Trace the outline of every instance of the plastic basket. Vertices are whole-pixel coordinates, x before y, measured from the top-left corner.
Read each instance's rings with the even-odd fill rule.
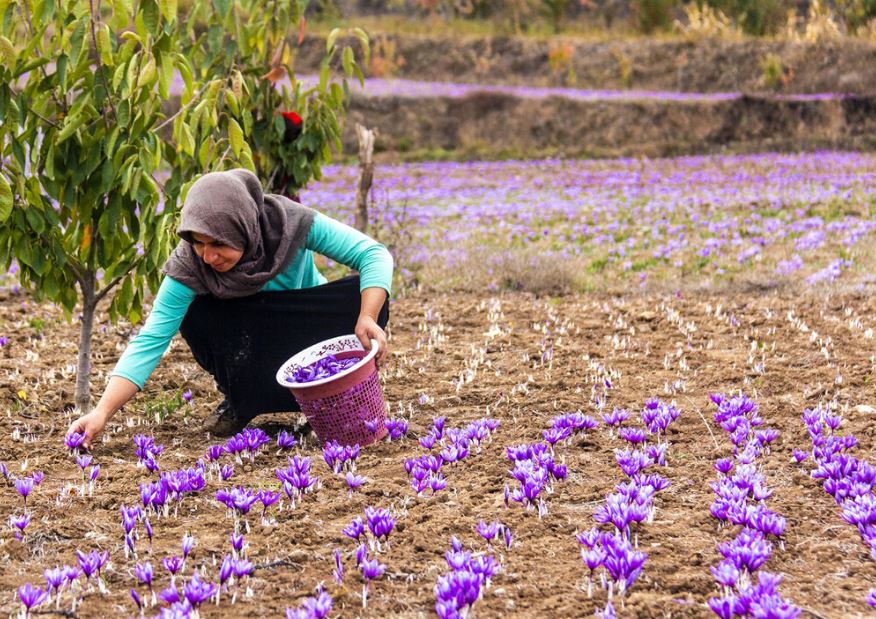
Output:
[[[343,445],[368,445],[382,439],[387,433],[384,401],[375,359],[378,349],[378,341],[371,339],[371,351],[366,351],[356,335],[345,335],[320,342],[294,355],[281,366],[276,375],[277,382],[290,390],[322,443],[334,440]],[[291,378],[296,370],[314,363],[331,354],[340,359],[357,357],[361,360],[353,366],[328,378],[305,383],[293,383]]]

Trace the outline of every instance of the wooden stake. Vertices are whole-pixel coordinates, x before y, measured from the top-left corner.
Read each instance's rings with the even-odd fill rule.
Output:
[[[366,233],[368,224],[368,196],[373,181],[374,165],[373,159],[374,141],[377,134],[377,129],[368,129],[358,123],[355,125],[359,146],[360,176],[356,201],[356,217],[355,228]]]

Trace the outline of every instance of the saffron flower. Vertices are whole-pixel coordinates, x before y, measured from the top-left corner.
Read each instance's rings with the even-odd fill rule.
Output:
[[[25,510],[27,507],[27,498],[34,486],[34,481],[31,477],[17,478],[14,483],[15,488],[18,493],[23,499]]]
[[[296,609],[286,609],[286,619],[322,619],[328,615],[332,608],[333,600],[329,594],[324,591],[320,591],[317,597],[306,598],[302,604]]]
[[[42,604],[48,597],[48,593],[41,588],[32,586],[30,581],[19,587],[17,592],[20,601],[25,608],[25,616],[27,616],[33,608]]]
[[[71,451],[75,452],[84,444],[86,437],[85,433],[80,434],[80,433],[73,432],[65,436],[65,444]]]
[[[353,472],[349,471],[346,473],[345,480],[351,495],[354,490],[355,490],[361,487],[367,480],[367,478],[363,476],[355,475]]]
[[[488,542],[492,541],[499,533],[501,526],[499,522],[488,523],[482,520],[477,523],[477,532]]]
[[[386,566],[382,564],[381,565],[377,559],[368,559],[366,558],[361,561],[359,566],[363,576],[364,580],[362,596],[363,608],[367,607],[367,595],[370,582],[380,577],[386,571]]]
[[[339,584],[343,584],[343,579],[344,571],[342,562],[341,557],[341,553],[340,549],[335,549],[333,553],[336,568],[333,571],[333,577],[335,581]]]
[[[18,516],[13,515],[9,517],[10,526],[18,530],[14,533],[17,540],[23,540],[25,529],[30,522],[31,518],[30,514],[25,513],[25,514]]]
[[[294,435],[287,432],[288,431],[283,430],[278,434],[277,441],[278,448],[281,450],[286,449],[292,449],[297,445],[297,441]]]

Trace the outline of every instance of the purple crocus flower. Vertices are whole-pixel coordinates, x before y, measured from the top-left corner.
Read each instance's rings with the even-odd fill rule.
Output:
[[[318,596],[305,599],[301,606],[296,609],[286,609],[286,619],[322,619],[328,615],[332,608],[333,600],[329,594],[324,591],[320,591]]]
[[[195,570],[190,579],[183,588],[183,596],[192,606],[196,608],[216,594],[217,586],[213,583],[201,580],[200,572]]]
[[[239,533],[232,532],[230,535],[230,540],[233,550],[237,552],[241,551],[244,545],[244,535]]]
[[[601,416],[605,424],[609,426],[618,426],[630,418],[630,413],[627,409],[616,408],[610,413],[602,413]]]
[[[84,454],[76,456],[76,463],[83,471],[91,464],[92,458],[91,454]]]
[[[283,449],[289,449],[293,448],[297,445],[297,441],[294,435],[291,434],[284,430],[278,434],[277,441],[278,448]]]
[[[151,545],[153,537],[153,531],[150,522],[148,518],[144,518],[143,522],[146,533]]]
[[[225,451],[225,445],[212,445],[207,448],[206,455],[208,461],[211,462],[217,461],[222,455]]]
[[[56,591],[60,589],[65,580],[63,570],[59,567],[51,569],[47,569],[44,571],[44,575],[47,585],[47,591]]]
[[[87,435],[74,432],[65,436],[65,445],[72,451],[76,450],[83,445]]]
[[[158,596],[161,600],[167,604],[171,605],[181,601],[181,597],[179,591],[175,585],[171,584],[171,585],[160,592]]]
[[[225,555],[222,561],[220,569],[219,576],[220,585],[224,584],[232,575],[234,571],[234,561],[231,555]]]
[[[136,564],[134,568],[134,573],[139,582],[148,586],[151,587],[153,579],[153,570],[151,562],[146,562],[142,564]]]
[[[193,397],[192,391],[189,388],[182,393],[182,397],[185,402],[191,404]]]
[[[365,508],[365,515],[368,527],[372,534],[377,538],[382,538],[387,539],[395,524],[395,519],[386,509],[369,506]]]
[[[364,532],[365,527],[361,517],[358,516],[353,519],[349,525],[342,530],[343,534],[351,539],[358,540],[359,538]]]
[[[335,570],[333,570],[333,576],[335,580],[338,584],[342,584],[343,580],[344,571],[341,557],[341,553],[340,549],[335,549],[333,553],[334,558],[335,562]]]
[[[225,464],[220,469],[220,476],[223,481],[226,481],[232,477],[234,473],[234,466],[231,464]]]
[[[488,523],[482,520],[477,523],[477,532],[487,541],[493,540],[499,533],[501,526],[500,522],[494,522]]]
[[[27,582],[18,588],[18,596],[20,600],[25,607],[28,613],[33,608],[42,604],[48,597],[48,593],[41,588],[32,586],[30,582]]]
[[[102,554],[96,550],[91,551],[87,554],[77,549],[76,554],[82,574],[88,579],[96,572],[99,576],[100,570],[109,558],[109,553],[105,550]]]
[[[13,515],[9,517],[9,522],[12,527],[18,529],[15,535],[17,539],[21,540],[24,534],[25,529],[31,521],[31,515],[26,513],[18,516]]]
[[[32,478],[28,477],[19,478],[14,481],[15,490],[23,497],[25,508],[26,504],[27,498],[34,486],[34,482]]]
[[[139,595],[135,589],[130,589],[130,594],[132,599],[135,603],[137,605],[138,609],[142,609],[143,607],[142,600],[141,600]]]
[[[41,484],[44,478],[44,475],[42,471],[34,471],[30,476],[36,486]]]
[[[795,449],[792,453],[794,459],[797,463],[801,463],[809,457],[809,453],[805,451],[801,450]]]
[[[363,485],[367,480],[364,476],[360,476],[348,471],[345,476],[345,480],[348,487],[351,491],[357,489]]]
[[[177,556],[170,556],[163,559],[162,563],[165,568],[171,575],[175,575],[180,572],[184,565],[184,560]]]
[[[647,433],[642,428],[629,427],[625,428],[620,428],[618,431],[618,436],[624,440],[635,445],[646,442],[647,438]]]
[[[401,439],[408,433],[408,423],[406,420],[398,418],[392,418],[394,419],[389,419],[385,422],[385,426],[388,432],[388,437],[390,441]]]
[[[195,541],[195,539],[191,535],[187,534],[183,536],[181,544],[181,549],[184,562],[192,551]]]
[[[254,570],[254,566],[252,562],[242,558],[241,558],[234,561],[234,573],[236,578],[239,579],[245,576],[251,575]]]
[[[366,580],[373,580],[379,578],[386,571],[386,565],[380,564],[377,559],[372,559],[370,560],[366,558],[361,562],[360,566],[363,576]]]

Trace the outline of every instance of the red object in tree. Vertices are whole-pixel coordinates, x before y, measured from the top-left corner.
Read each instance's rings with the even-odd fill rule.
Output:
[[[295,111],[283,111],[279,113],[286,119],[286,120],[290,122],[294,125],[299,125],[303,122],[301,118]]]
[[[297,139],[302,134],[303,123],[301,118],[295,111],[281,111],[280,114],[284,119],[285,129],[283,138],[285,142],[290,143]]]

